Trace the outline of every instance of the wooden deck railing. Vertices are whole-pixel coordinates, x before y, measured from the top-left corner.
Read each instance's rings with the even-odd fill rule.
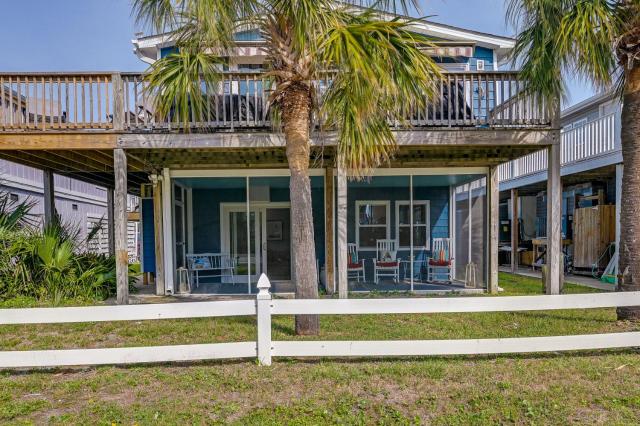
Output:
[[[173,116],[162,117],[155,113],[153,106],[153,92],[149,90],[142,73],[0,73],[0,131],[49,131],[82,129],[145,132],[179,131],[181,124],[176,123]],[[516,72],[446,72],[436,88],[438,95],[421,108],[411,105],[405,107],[404,122],[390,123],[397,127],[544,127],[550,124],[548,109],[533,96],[525,96],[522,90],[524,85]],[[261,72],[226,72],[220,82],[213,89],[202,85],[207,104],[205,110],[198,116],[191,117],[189,125],[192,129],[232,131],[245,128],[268,130],[272,127],[269,94],[273,83]],[[327,74],[326,78],[315,82],[321,94],[331,85],[331,75]]]

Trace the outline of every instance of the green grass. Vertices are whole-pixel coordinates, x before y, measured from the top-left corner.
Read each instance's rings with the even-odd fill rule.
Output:
[[[258,367],[253,360],[143,366],[0,372],[0,422],[11,423],[183,424],[188,423],[286,424],[405,424],[422,423],[445,424],[487,424],[504,423],[551,424],[584,423],[631,424],[640,421],[640,353],[633,350],[527,356],[414,358],[342,360],[313,360],[275,359],[272,367]],[[638,325],[616,322],[615,309],[596,309],[540,312],[410,315],[325,316],[321,320],[321,339],[438,339],[554,335],[638,330]],[[255,326],[252,317],[37,326],[5,326],[0,328],[0,348],[4,350],[126,346],[254,340]],[[540,293],[539,280],[500,274],[500,284],[509,296]],[[293,332],[293,317],[274,317],[273,339],[298,339]],[[584,287],[568,285],[566,293],[594,291]],[[14,306],[27,306],[29,301],[21,301]]]

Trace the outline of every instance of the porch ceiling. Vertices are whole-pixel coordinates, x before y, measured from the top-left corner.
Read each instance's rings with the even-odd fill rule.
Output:
[[[281,168],[287,165],[286,152],[282,146],[272,148],[222,149],[218,148],[128,149],[127,153],[142,161],[150,169],[159,169],[165,167],[177,169],[202,169],[211,168],[222,169],[245,168]],[[540,146],[520,145],[476,146],[457,145],[455,146],[400,146],[395,156],[390,163],[389,167],[461,167],[494,166],[540,149]],[[333,147],[316,147],[312,150],[311,161],[312,167],[326,167],[334,164],[335,151]]]
[[[615,179],[616,171],[616,165],[609,165],[607,166],[596,169],[589,170],[578,173],[562,176],[562,185],[566,187],[588,182],[594,182]],[[533,196],[547,189],[546,184],[546,180],[517,188],[519,196]],[[510,190],[500,192],[500,199],[503,200],[510,198]]]

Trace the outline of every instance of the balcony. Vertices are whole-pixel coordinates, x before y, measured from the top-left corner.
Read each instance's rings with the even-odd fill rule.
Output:
[[[153,94],[149,89],[142,73],[0,73],[0,133],[30,132],[41,133],[69,132],[158,133],[181,132],[181,126],[170,117],[160,117],[153,109]],[[422,128],[427,129],[463,129],[467,128],[514,129],[548,128],[550,124],[549,109],[533,96],[525,96],[522,91],[523,83],[516,72],[446,72],[438,85],[439,96],[428,101],[424,108],[407,107],[403,121],[390,123],[396,129]],[[191,117],[189,125],[191,132],[205,132],[272,131],[269,95],[272,82],[262,73],[226,72],[215,88],[207,90],[203,83],[207,106],[200,117]],[[331,74],[315,82],[321,94],[331,85]],[[322,125],[322,117],[316,117],[316,125]]]
[[[620,152],[620,130],[619,113],[611,113],[579,126],[561,133],[561,167],[566,169],[573,166],[582,165],[581,169],[597,168],[607,162],[597,161]],[[534,175],[546,171],[547,167],[547,151],[537,151],[499,166],[499,178],[501,182],[505,182]],[[616,161],[612,159],[612,165]]]

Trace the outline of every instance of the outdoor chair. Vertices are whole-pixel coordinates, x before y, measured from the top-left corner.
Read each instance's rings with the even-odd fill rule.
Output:
[[[356,244],[352,243],[347,243],[348,251],[348,256],[347,277],[349,278],[355,275],[356,281],[366,281],[364,259],[359,259]]]
[[[384,239],[376,241],[376,257],[374,260],[374,280],[377,284],[380,277],[390,277],[397,282],[399,281],[399,274],[401,259],[397,257],[397,244],[396,240]]]
[[[427,281],[432,282],[445,282],[450,283],[452,280],[452,259],[450,251],[451,246],[449,238],[433,238],[432,255],[428,260],[427,267]],[[446,277],[446,280],[441,278]]]

